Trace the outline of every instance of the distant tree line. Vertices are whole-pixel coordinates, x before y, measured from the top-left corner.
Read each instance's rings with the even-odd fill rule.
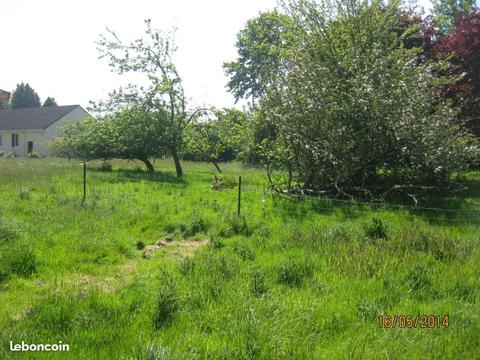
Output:
[[[13,91],[9,102],[0,101],[0,109],[6,109],[33,108],[43,106],[43,107],[54,106],[58,106],[54,98],[48,97],[41,106],[40,98],[36,91],[27,83],[22,83],[17,84],[16,90]]]

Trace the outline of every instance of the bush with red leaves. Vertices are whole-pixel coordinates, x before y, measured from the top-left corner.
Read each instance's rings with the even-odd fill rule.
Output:
[[[450,61],[452,65],[449,75],[453,75],[460,76],[460,79],[450,84],[445,91],[445,95],[452,100],[454,105],[460,107],[461,111],[459,116],[476,135],[480,137],[480,12],[476,11],[468,15],[465,14],[459,17],[452,32],[438,38],[434,50],[435,56],[441,59],[445,59],[451,56]]]

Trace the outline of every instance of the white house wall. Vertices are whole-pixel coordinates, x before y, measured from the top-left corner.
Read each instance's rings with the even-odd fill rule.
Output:
[[[7,153],[13,153],[18,156],[24,156],[28,155],[28,142],[32,141],[34,145],[33,152],[40,155],[46,155],[47,153],[46,148],[40,144],[43,142],[43,130],[18,130],[16,131],[0,131],[0,135],[2,139],[2,144],[0,147],[0,151]],[[15,134],[19,136],[19,146],[12,149],[12,134]]]
[[[39,155],[44,156],[48,155],[48,148],[47,144],[49,140],[62,135],[62,131],[65,126],[91,116],[79,106],[43,130],[26,130],[4,131],[0,131],[0,134],[2,138],[2,144],[0,147],[0,151],[6,153],[13,153],[18,156],[28,156],[28,142],[33,141],[33,153]],[[19,134],[19,146],[15,148],[11,148],[11,140],[12,134]]]
[[[92,117],[88,113],[79,106],[52,124],[44,130],[44,141],[48,141],[54,138],[62,135],[62,129],[70,123],[74,123],[87,117]]]

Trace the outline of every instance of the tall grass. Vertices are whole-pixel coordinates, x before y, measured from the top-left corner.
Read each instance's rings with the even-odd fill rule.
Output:
[[[82,204],[82,172],[78,164],[46,159],[0,159],[0,358],[143,359],[212,359],[413,358],[476,358],[480,356],[480,220],[475,212],[462,212],[446,215],[384,206],[352,205],[317,199],[283,200],[264,193],[265,179],[262,171],[232,163],[222,167],[229,180],[242,174],[242,217],[236,215],[236,189],[227,187],[217,191],[210,189],[216,170],[209,164],[185,163],[185,179],[175,179],[173,165],[168,160],[156,161],[157,173],[149,174],[135,168],[139,164],[115,161],[108,167],[99,162],[89,165],[86,203]],[[449,329],[380,329],[377,317],[384,314],[450,315]],[[62,354],[10,353],[7,347],[9,341],[36,343],[68,343],[72,351]],[[480,200],[480,176],[476,173],[466,174],[470,187],[462,202],[446,197],[434,202],[464,210]],[[158,241],[163,239],[168,245],[157,247],[148,260],[143,257],[144,248]],[[194,247],[205,240],[210,241],[208,246]]]

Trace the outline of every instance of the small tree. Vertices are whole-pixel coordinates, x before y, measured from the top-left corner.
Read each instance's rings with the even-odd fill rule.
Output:
[[[120,74],[131,72],[146,75],[149,86],[145,88],[131,85],[124,89],[112,92],[108,101],[96,104],[94,109],[110,112],[123,107],[135,107],[141,104],[153,117],[160,116],[159,122],[164,120],[163,116],[168,112],[168,117],[164,127],[156,135],[161,146],[172,156],[175,166],[177,177],[181,177],[183,173],[179,156],[181,150],[184,143],[184,132],[187,126],[202,110],[188,111],[181,79],[172,60],[176,47],[173,40],[173,33],[165,34],[151,28],[151,20],[145,20],[146,30],[145,29],[146,39],[138,39],[127,44],[123,43],[114,31],[108,30],[108,36],[102,35],[100,41],[97,42],[101,58],[106,58],[113,70]]]
[[[293,38],[290,31],[292,26],[291,18],[275,10],[262,13],[256,18],[249,20],[244,28],[238,33],[236,45],[238,50],[238,58],[236,61],[226,62],[223,66],[226,74],[230,79],[227,86],[237,101],[242,98],[251,98],[253,103],[265,95],[268,89],[275,86],[278,75],[282,68],[282,64],[284,64],[285,52],[291,49]]]
[[[164,131],[168,117],[168,113],[158,114],[153,114],[141,107],[137,107],[122,110],[96,119],[89,118],[65,127],[64,136],[50,142],[50,149],[53,155],[61,157],[76,158],[86,161],[100,159],[105,160],[115,158],[133,160],[139,160],[145,163],[148,171],[153,172],[154,168],[149,159],[153,157],[165,155],[165,151],[162,141],[157,135]]]
[[[99,159],[108,159],[113,158],[114,153],[112,137],[114,133],[110,120],[103,118],[99,119],[91,118],[87,118],[80,121],[70,124],[64,128],[62,136],[54,139],[49,142],[49,148],[53,156],[64,157],[69,159],[74,158],[84,161]]]
[[[246,118],[244,113],[235,109],[225,109],[212,112],[213,118],[199,122],[189,128],[187,132],[187,151],[194,155],[195,160],[210,162],[215,166],[219,173],[221,173],[219,162],[226,161],[230,161],[236,158],[241,150],[242,146],[243,135],[246,125]]]
[[[38,94],[32,89],[28,83],[24,84],[23,82],[19,84],[18,83],[16,88],[13,92],[10,100],[12,109],[25,108],[36,107],[40,107],[40,100]]]
[[[51,107],[58,106],[58,105],[55,100],[54,98],[48,97],[47,98],[43,104],[42,106],[45,107]]]

